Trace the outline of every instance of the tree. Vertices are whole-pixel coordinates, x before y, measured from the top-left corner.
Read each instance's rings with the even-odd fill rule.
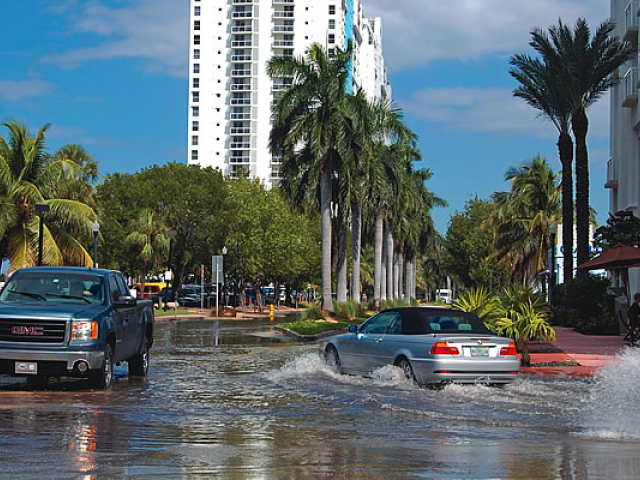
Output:
[[[573,252],[574,205],[573,200],[573,141],[570,134],[571,105],[564,77],[562,54],[543,31],[535,28],[531,33],[530,45],[540,54],[541,59],[533,58],[527,55],[513,55],[510,62],[513,68],[509,72],[521,85],[514,90],[514,96],[524,99],[528,104],[541,112],[556,128],[559,134],[557,144],[562,170],[562,220],[563,228],[562,243],[565,252]],[[573,259],[571,255],[565,255],[563,261],[564,282],[573,278]]]
[[[150,267],[152,268],[158,265],[162,261],[166,259],[169,247],[169,238],[166,234],[167,229],[164,224],[152,210],[145,208],[135,220],[130,227],[131,233],[126,237],[125,241],[136,248],[138,252],[138,257],[142,263],[141,292],[144,293],[146,277]]]
[[[8,139],[0,136],[0,254],[9,258],[14,269],[35,265],[38,253],[39,219],[35,210],[36,204],[47,204],[51,211],[42,215],[46,221],[43,233],[43,263],[50,265],[92,265],[92,258],[84,247],[92,237],[91,224],[97,217],[91,206],[78,199],[64,197],[65,186],[75,182],[79,186],[85,185],[78,173],[78,165],[68,159],[54,159],[46,154],[45,133],[50,125],[43,126],[35,136],[30,135],[25,125],[13,121],[1,124],[9,130]]]
[[[620,243],[629,246],[633,246],[640,247],[640,219],[634,216],[633,212],[623,210],[610,215],[606,222],[606,226],[602,226],[595,230],[595,244],[606,249],[610,248]]]
[[[345,134],[348,130],[349,118],[345,108],[346,83],[349,77],[349,63],[351,59],[352,46],[350,41],[345,51],[336,47],[336,53],[330,57],[320,44],[312,44],[308,49],[305,58],[297,58],[290,56],[273,56],[267,64],[267,72],[271,78],[287,77],[292,78],[292,86],[283,92],[274,107],[274,122],[270,141],[271,149],[274,154],[282,154],[286,157],[294,155],[294,151],[301,148],[307,153],[306,160],[311,163],[320,180],[320,203],[322,234],[322,282],[323,310],[333,311],[331,280],[331,229],[332,176],[336,167],[334,163],[340,161],[340,152],[344,152],[345,144]]]

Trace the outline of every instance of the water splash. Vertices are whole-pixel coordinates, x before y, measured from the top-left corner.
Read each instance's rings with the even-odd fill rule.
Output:
[[[587,400],[584,413],[584,430],[583,435],[611,439],[618,439],[627,438],[636,439],[640,438],[640,349],[632,348],[627,348],[618,355],[615,362],[600,369],[596,381],[591,390],[590,396]]]

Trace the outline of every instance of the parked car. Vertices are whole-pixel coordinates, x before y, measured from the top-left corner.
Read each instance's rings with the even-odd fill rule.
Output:
[[[154,305],[159,305],[161,301],[164,305],[168,302],[172,301],[172,293],[171,295],[172,289],[170,288],[163,288],[160,292],[154,295],[153,295],[151,299]]]
[[[121,273],[112,270],[72,267],[38,267],[17,270],[0,293],[0,373],[25,377],[36,384],[43,384],[51,377],[72,377],[88,379],[93,388],[110,389],[113,378],[113,369],[116,363],[127,361],[130,375],[146,376],[149,368],[149,351],[153,343],[154,315],[151,301],[133,298]]]
[[[382,311],[359,326],[350,326],[348,333],[334,337],[328,343],[324,351],[327,363],[340,372],[353,374],[368,375],[376,369],[386,365],[396,365],[404,371],[405,375],[421,384],[463,383],[507,384],[514,381],[518,374],[519,364],[515,343],[509,339],[496,336],[473,314],[448,309],[428,307],[407,307]]]
[[[198,286],[183,286],[179,292],[177,297],[177,301],[180,306],[191,307],[199,307],[201,304],[201,288]],[[205,300],[205,307],[206,305],[206,298]]]
[[[145,284],[144,293],[142,293],[142,284],[138,283],[134,284],[132,288],[136,290],[137,294],[137,298],[142,299],[152,299],[153,296],[158,294],[161,290],[161,289],[166,287],[166,283],[162,282],[149,282]]]

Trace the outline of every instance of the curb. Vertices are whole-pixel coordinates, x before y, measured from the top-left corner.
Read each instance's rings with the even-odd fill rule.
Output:
[[[281,331],[291,338],[295,339],[296,341],[303,342],[313,342],[318,341],[338,335],[344,333],[347,329],[338,330],[334,330],[328,331],[313,335],[303,335],[278,325],[274,325],[273,328],[277,330]]]

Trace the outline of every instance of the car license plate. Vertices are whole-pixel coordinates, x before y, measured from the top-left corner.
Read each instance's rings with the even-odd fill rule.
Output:
[[[38,366],[36,362],[20,362],[16,361],[15,364],[15,373],[20,374],[37,375],[38,371]]]
[[[471,356],[489,356],[489,348],[487,347],[471,347]]]

